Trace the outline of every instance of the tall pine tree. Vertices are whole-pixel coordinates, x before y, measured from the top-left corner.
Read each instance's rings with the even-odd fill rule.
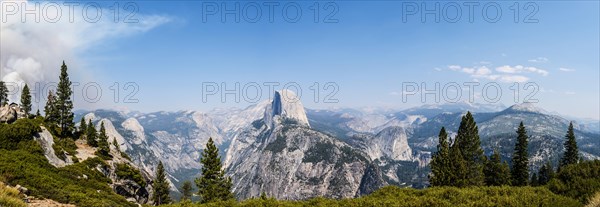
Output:
[[[4,106],[8,104],[8,90],[4,82],[2,81],[0,81],[0,107]]]
[[[458,130],[457,135],[455,142],[455,146],[460,147],[460,151],[465,164],[466,170],[464,177],[465,180],[460,181],[466,185],[481,186],[485,184],[484,180],[483,167],[485,157],[482,149],[480,145],[480,140],[478,132],[478,128],[471,113],[467,112],[466,116],[463,116]]]
[[[528,155],[528,138],[526,130],[524,126],[523,122],[521,122],[518,128],[517,133],[517,139],[515,144],[514,153],[512,159],[512,170],[511,168],[512,184],[515,186],[527,186],[529,179],[529,173],[528,162],[529,164]]]
[[[25,113],[27,116],[29,115],[32,108],[30,90],[27,84],[24,85],[23,90],[21,96],[21,108]]]
[[[450,148],[450,164],[452,172],[447,179],[451,181],[451,186],[464,187],[470,185],[470,183],[467,179],[468,172],[465,160],[464,161],[460,147],[455,138],[454,142]]]
[[[437,151],[432,157],[432,161],[431,161],[430,165],[432,172],[430,179],[430,184],[433,186],[446,186],[451,185],[450,174],[454,173],[451,168],[450,157],[450,150],[448,140],[448,136],[446,131],[444,127],[442,127],[439,134],[438,138],[438,142]]]
[[[83,116],[80,121],[79,131],[79,135],[82,136],[84,136],[86,134],[87,128],[87,122],[86,124],[85,119]]]
[[[57,95],[56,105],[58,117],[58,124],[61,130],[61,134],[63,137],[70,136],[74,128],[74,123],[73,121],[74,115],[72,111],[73,105],[71,98],[72,94],[71,82],[69,79],[67,71],[67,67],[63,60],[63,64],[61,67],[61,72],[59,78],[59,82],[57,88],[56,97]]]
[[[46,103],[44,110],[45,116],[45,120],[46,122],[55,123],[58,121],[58,114],[56,106],[56,101],[57,103],[56,97],[51,89],[48,94],[47,100]]]
[[[162,161],[160,161],[157,167],[155,179],[154,179],[152,187],[153,187],[154,191],[152,197],[153,202],[154,200],[154,205],[158,205],[171,203],[172,201],[169,195],[170,188],[167,180],[166,175]]]
[[[202,172],[201,177],[197,178],[195,182],[199,190],[198,195],[200,195],[202,203],[208,203],[212,202],[232,199],[233,195],[231,192],[232,183],[230,178],[226,176],[222,166],[220,157],[218,154],[218,149],[210,137],[201,156]]]
[[[100,132],[98,136],[98,149],[96,153],[96,154],[104,159],[111,159],[112,157],[110,154],[110,146],[108,141],[108,137],[105,129],[103,121],[101,124]]]
[[[578,148],[575,136],[572,121],[569,125],[567,134],[565,135],[566,140],[564,144],[565,150],[564,154],[561,160],[560,167],[563,167],[570,164],[574,164],[578,163],[580,157],[579,156]]]
[[[192,192],[192,185],[191,181],[188,180],[184,182],[181,188],[182,195],[180,201],[191,200]]]
[[[95,127],[90,119],[87,125],[86,132],[86,136],[87,144],[90,146],[94,147],[98,147],[97,134],[96,128]]]
[[[507,162],[501,162],[501,158],[499,152],[495,149],[494,152],[486,162],[484,169],[485,181],[486,185],[491,186],[495,186],[510,185],[510,170]]]

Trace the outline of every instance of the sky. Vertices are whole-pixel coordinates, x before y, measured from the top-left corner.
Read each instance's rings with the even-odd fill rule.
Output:
[[[66,2],[10,1],[2,0],[0,49],[1,78],[6,82],[21,84],[40,84],[38,95],[43,98],[49,82],[57,82],[59,70],[63,60],[68,64],[72,81],[79,83],[75,88],[75,107],[82,109],[110,108],[148,112],[157,111],[195,110],[208,111],[215,108],[244,107],[270,98],[273,90],[289,89],[297,92],[306,108],[366,108],[371,107],[401,109],[427,104],[465,102],[511,105],[524,102],[532,102],[549,111],[580,118],[600,118],[600,3],[596,1],[549,1],[528,3],[520,1],[474,2],[429,1],[425,2],[367,1],[256,1],[141,1],[128,4],[119,1],[79,2],[71,16]],[[39,3],[39,24],[33,14],[24,14],[24,7],[34,8]],[[19,91],[10,96],[16,101]],[[61,15],[56,15],[55,9],[60,7]]]

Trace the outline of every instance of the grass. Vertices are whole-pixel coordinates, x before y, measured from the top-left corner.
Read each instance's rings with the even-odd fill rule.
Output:
[[[20,195],[18,190],[14,188],[7,186],[2,182],[0,182],[0,206],[5,207],[23,207],[27,206],[25,202],[23,202]]]

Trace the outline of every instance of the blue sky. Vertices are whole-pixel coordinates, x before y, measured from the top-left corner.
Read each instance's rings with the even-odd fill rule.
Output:
[[[140,88],[134,97],[140,103],[106,103],[101,106],[94,105],[88,107],[124,107],[134,110],[149,111],[168,110],[209,110],[216,107],[244,107],[253,103],[242,98],[238,104],[230,94],[224,103],[218,94],[203,99],[203,83],[225,83],[231,90],[237,81],[243,86],[250,83],[280,82],[279,90],[287,83],[295,82],[302,87],[302,103],[309,108],[350,107],[373,107],[406,108],[423,104],[418,93],[403,99],[403,93],[407,93],[402,83],[425,83],[430,90],[437,81],[442,86],[455,82],[465,90],[464,82],[478,82],[480,86],[475,87],[476,103],[486,103],[481,96],[483,85],[493,82],[502,88],[502,95],[498,102],[508,106],[514,104],[514,82],[519,82],[520,91],[519,103],[535,87],[523,88],[528,81],[534,84],[539,91],[533,96],[545,110],[578,117],[600,118],[599,14],[600,6],[598,1],[569,2],[565,1],[537,2],[525,10],[523,2],[519,2],[519,23],[514,22],[513,2],[499,2],[503,14],[496,23],[490,23],[481,16],[483,3],[474,9],[473,22],[469,22],[467,7],[460,2],[462,16],[457,23],[449,23],[440,15],[441,22],[435,22],[433,14],[426,16],[426,21],[422,23],[420,13],[409,15],[403,22],[403,3],[391,1],[338,1],[328,10],[322,7],[328,2],[319,1],[320,10],[319,23],[314,23],[311,7],[316,1],[301,1],[302,17],[297,23],[287,23],[281,14],[284,1],[275,10],[274,22],[269,22],[266,12],[268,7],[262,6],[263,17],[256,23],[249,23],[242,18],[238,24],[230,14],[224,24],[219,16],[211,15],[203,22],[203,2],[196,1],[150,1],[137,3],[140,19],[158,17],[160,22],[140,31],[102,37],[85,47],[77,49],[73,56],[74,76],[98,82],[103,88],[103,99],[112,100],[110,86],[117,81],[121,87],[128,82],[135,82]],[[323,23],[324,18],[334,6],[339,10],[334,16],[338,23]],[[323,103],[323,99],[335,88],[339,90],[333,98],[339,103]],[[534,7],[538,10],[532,18],[538,23],[523,23]],[[247,1],[229,1],[224,4],[231,9],[237,2],[242,7],[247,6]],[[319,101],[314,101],[314,82],[320,85]],[[440,2],[440,11],[446,6],[451,17],[455,14],[447,2]],[[262,100],[268,98],[268,87],[262,86]],[[445,91],[453,97],[456,93],[452,87]],[[435,2],[426,2],[425,6],[433,9]],[[436,103],[431,94],[426,103]],[[119,99],[123,98],[129,91],[122,90]],[[323,88],[329,82],[338,87]],[[416,2],[417,8],[423,9],[421,2]],[[255,97],[251,89],[249,94],[240,94]],[[468,95],[463,91],[463,100]],[[440,103],[448,102],[441,98]]]

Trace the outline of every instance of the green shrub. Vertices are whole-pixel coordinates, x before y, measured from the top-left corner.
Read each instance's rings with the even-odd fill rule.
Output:
[[[585,161],[578,164],[567,165],[558,172],[555,178],[550,181],[547,186],[552,192],[572,198],[576,199],[583,203],[587,203],[590,197],[594,195],[597,191],[600,191],[600,160],[596,160],[592,161]]]
[[[5,207],[23,207],[28,206],[21,199],[19,192],[17,189],[11,188],[7,186],[2,182],[0,182],[0,206]]]
[[[132,180],[139,184],[143,187],[145,187],[147,183],[146,183],[139,170],[134,168],[127,164],[116,163],[116,174],[119,179],[127,179]]]
[[[33,140],[34,135],[41,130],[36,120],[32,119],[19,119],[11,124],[0,124],[0,149],[15,149],[18,143],[22,141]]]

